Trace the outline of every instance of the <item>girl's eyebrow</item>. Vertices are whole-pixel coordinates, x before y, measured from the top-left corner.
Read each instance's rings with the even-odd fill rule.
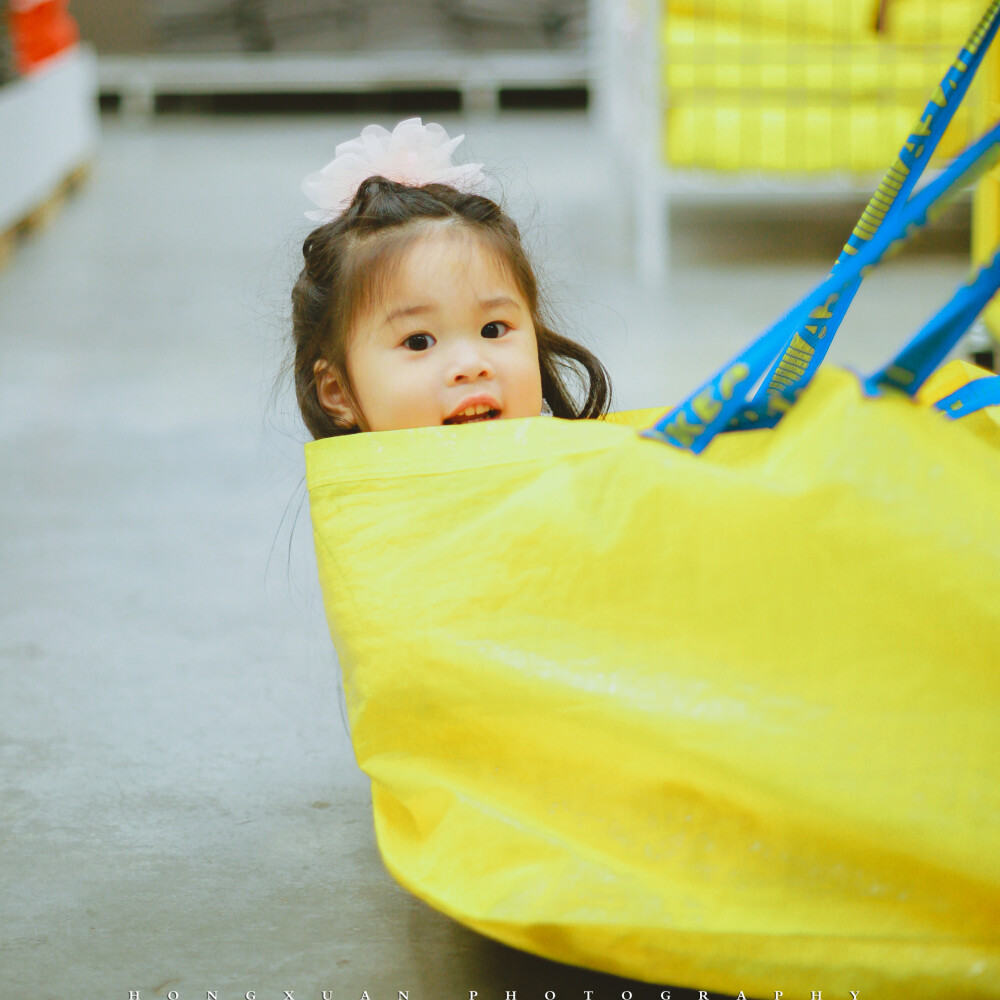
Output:
[[[388,313],[384,319],[384,323],[388,324],[397,319],[411,316],[424,314],[434,311],[435,307],[429,304],[423,304],[398,308]]]
[[[518,307],[518,303],[508,296],[499,296],[488,300],[480,300],[480,306],[485,309],[491,309],[506,305]]]

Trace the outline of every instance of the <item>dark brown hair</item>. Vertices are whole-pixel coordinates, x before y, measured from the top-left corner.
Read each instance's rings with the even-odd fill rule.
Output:
[[[297,400],[305,423],[315,439],[353,432],[358,428],[341,426],[319,405],[314,372],[316,361],[325,360],[341,378],[347,392],[351,393],[346,364],[348,336],[356,318],[374,301],[405,247],[435,222],[451,222],[468,228],[487,243],[514,279],[528,306],[535,329],[538,348],[542,393],[554,416],[575,419],[602,416],[610,406],[610,382],[603,364],[587,349],[552,330],[544,316],[536,280],[515,223],[493,200],[440,184],[410,187],[374,175],[361,184],[351,204],[340,216],[310,232],[303,244],[304,265],[292,291],[292,316],[295,353],[293,367]],[[579,387],[575,398],[573,382]]]

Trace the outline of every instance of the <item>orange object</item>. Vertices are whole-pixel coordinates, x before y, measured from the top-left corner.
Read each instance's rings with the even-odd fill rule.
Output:
[[[23,0],[11,3],[8,14],[11,34],[18,72],[24,74],[29,73],[41,63],[75,44],[79,37],[78,25],[68,11],[68,0],[42,0],[34,3]]]

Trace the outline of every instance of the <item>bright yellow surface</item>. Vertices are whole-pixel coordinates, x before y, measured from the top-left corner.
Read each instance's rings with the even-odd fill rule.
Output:
[[[664,155],[673,166],[731,170],[755,170],[792,173],[842,171],[866,174],[880,173],[894,158],[915,120],[916,101],[906,104],[878,103],[790,105],[781,101],[755,106],[722,103],[678,104],[668,112],[669,127],[664,136]],[[973,137],[968,130],[968,114],[960,108],[937,149],[940,157],[956,156]]]
[[[671,165],[726,170],[881,172],[892,161],[935,88],[985,9],[984,0],[897,0],[888,4],[885,31],[874,30],[878,4],[869,0],[760,0],[672,0],[665,4],[661,41],[666,126],[662,138],[663,156]],[[938,158],[952,158],[981,131],[982,84],[975,83],[938,148]]]
[[[928,406],[946,397],[971,382],[981,378],[988,377],[993,373],[961,359],[955,359],[933,373],[916,394],[917,402]],[[998,407],[989,407],[983,412],[993,418]]]
[[[1000,997],[1000,670],[1000,445],[903,398],[863,399],[853,375],[825,368],[776,430],[723,435],[699,458],[638,437],[625,416],[606,422],[536,419],[358,435],[307,444],[307,473],[324,601],[342,667],[355,754],[372,781],[377,838],[386,866],[403,885],[447,914],[492,937],[544,956],[638,978],[754,996],[850,995],[887,998]]]
[[[715,0],[662,0],[664,18],[688,18],[704,24],[713,23],[732,26],[746,33],[779,35],[798,42],[831,41],[840,42],[863,42],[877,36],[891,42],[920,46],[955,40],[955,51],[987,8],[987,0],[889,0],[885,5],[885,19],[882,32],[875,32],[880,0]]]
[[[877,6],[872,0],[772,0],[664,0],[663,9],[665,18],[688,18],[701,23],[716,23],[730,25],[748,32],[790,33],[794,37],[806,36],[810,39],[825,39],[841,41],[859,40],[868,37],[873,31]]]

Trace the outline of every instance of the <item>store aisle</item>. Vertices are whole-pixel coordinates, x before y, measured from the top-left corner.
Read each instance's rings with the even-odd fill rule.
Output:
[[[302,474],[301,431],[287,385],[275,383],[285,352],[287,299],[307,225],[299,180],[332,157],[334,144],[354,136],[367,119],[175,119],[144,125],[109,122],[91,180],[46,229],[22,244],[0,275],[0,811],[0,996],[140,998],[217,996],[300,997],[389,998],[504,997],[507,989],[564,995],[657,997],[657,990],[519,955],[456,926],[398,889],[381,867],[373,842],[367,781],[354,765],[315,574]],[[468,153],[497,173],[549,280],[556,314],[604,358],[612,374],[619,409],[668,403],[690,390],[822,276],[850,228],[852,208],[826,211],[822,225],[754,220],[725,206],[676,212],[674,266],[658,290],[643,290],[631,280],[625,182],[615,173],[613,157],[578,114],[442,123],[468,130]],[[871,280],[834,351],[864,368],[879,363],[966,274],[957,238],[936,242]]]

